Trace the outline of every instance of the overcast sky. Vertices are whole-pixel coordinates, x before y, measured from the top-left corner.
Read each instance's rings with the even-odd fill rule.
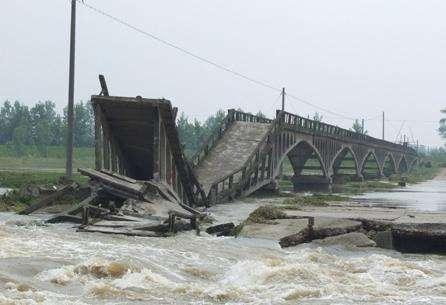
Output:
[[[372,136],[381,136],[380,112],[385,110],[387,118],[387,139],[394,140],[403,120],[407,120],[402,132],[424,144],[438,146],[444,143],[437,134],[440,107],[446,109],[446,1],[350,0],[303,1],[293,0],[190,0],[186,1],[118,0],[85,0],[86,2],[147,31],[225,66],[277,87],[285,86],[289,92],[313,103],[349,117],[367,118],[366,127]],[[256,85],[210,66],[148,38],[86,8],[79,4],[78,10],[76,86],[76,100],[88,100],[89,96],[100,92],[97,74],[105,73],[111,95],[165,97],[189,116],[203,119],[217,110],[240,107],[251,112],[262,111],[271,117],[280,104],[278,92]],[[53,100],[60,109],[67,103],[70,5],[69,0],[3,0],[0,15],[0,100],[19,100],[30,105],[40,100]],[[306,116],[318,110],[288,98],[286,110]],[[353,125],[351,121],[323,113],[325,121],[347,128]]]

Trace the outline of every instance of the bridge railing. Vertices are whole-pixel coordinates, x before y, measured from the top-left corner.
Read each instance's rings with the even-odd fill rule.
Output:
[[[336,126],[299,116],[285,111],[277,110],[276,113],[276,119],[279,123],[288,125],[300,131],[311,133],[315,135],[328,136],[345,139],[352,139],[363,142],[371,143],[392,148],[398,150],[413,150],[406,145],[402,145],[379,139],[373,137]]]
[[[251,179],[252,175],[259,167],[264,150],[268,149],[268,145],[272,136],[273,136],[276,129],[276,121],[268,120],[272,123],[268,131],[259,143],[256,149],[251,154],[241,168],[237,169],[216,181],[211,185],[208,197],[210,202],[216,203],[225,198],[234,198],[237,194],[241,194],[243,190],[249,188],[253,182]],[[269,165],[265,165],[265,170],[269,169]],[[264,179],[269,179],[269,177],[260,177]],[[254,181],[255,184],[258,181]],[[256,180],[258,180],[257,176]]]
[[[228,109],[228,114],[231,113],[233,114],[234,120],[235,121],[253,122],[258,123],[271,123],[274,121],[271,119],[269,119],[262,116],[254,115],[250,113],[247,113],[232,109],[230,109],[229,111]]]
[[[211,134],[203,143],[200,149],[194,154],[190,160],[192,167],[197,167],[200,163],[209,153],[214,147],[218,141],[223,135],[226,130],[236,121],[252,122],[259,123],[270,123],[274,121],[263,117],[240,111],[233,109],[229,109],[228,113],[221,123],[217,126]]]

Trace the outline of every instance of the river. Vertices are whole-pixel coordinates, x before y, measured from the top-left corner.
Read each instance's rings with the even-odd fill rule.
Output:
[[[436,212],[434,211],[446,211],[446,169],[443,169],[435,179],[406,187],[384,192],[372,192],[356,197],[363,202],[369,202],[374,205],[406,207],[419,210]]]
[[[41,220],[43,216],[23,217],[8,213],[0,213],[0,304],[221,304],[418,304],[446,304],[446,257],[435,255],[404,255],[394,251],[379,249],[348,250],[336,247],[317,247],[310,244],[284,249],[269,240],[224,237],[218,238],[202,233],[200,237],[191,232],[179,234],[171,238],[144,238],[82,233],[76,233],[72,226],[67,224],[44,226]],[[254,208],[271,200],[250,198],[241,202],[216,206],[211,209],[219,221],[244,219]],[[433,190],[424,194],[425,199],[445,189],[443,184],[435,180],[413,187]],[[410,189],[400,193],[407,198],[414,198]],[[369,196],[381,197],[379,192]],[[386,195],[396,196],[396,191]]]

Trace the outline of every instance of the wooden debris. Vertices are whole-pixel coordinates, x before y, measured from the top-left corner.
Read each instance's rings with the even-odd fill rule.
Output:
[[[124,228],[119,228],[119,229],[107,227],[95,226],[97,225],[93,226],[89,225],[91,226],[86,226],[78,228],[78,231],[81,232],[99,233],[108,234],[120,234],[128,236],[154,237],[161,237],[166,236],[166,234],[149,231],[136,230]]]
[[[78,169],[83,174],[90,177],[91,194],[71,209],[49,219],[47,223],[69,222],[80,223],[79,232],[95,232],[109,234],[122,234],[132,236],[167,236],[181,230],[197,229],[197,218],[203,215],[197,210],[182,204],[174,191],[169,186],[157,181],[141,181],[106,170]]]
[[[51,205],[57,200],[66,194],[71,191],[73,191],[76,186],[75,182],[62,187],[53,193],[50,194],[42,198],[40,198],[35,202],[33,203],[24,210],[18,213],[21,215],[27,215],[37,210],[48,206]]]

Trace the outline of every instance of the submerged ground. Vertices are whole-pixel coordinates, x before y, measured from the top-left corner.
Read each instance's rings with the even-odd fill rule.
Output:
[[[70,224],[43,226],[40,220],[46,215],[21,217],[10,213],[0,213],[0,304],[446,304],[446,257],[435,255],[404,255],[394,251],[379,249],[365,249],[351,250],[335,246],[321,247],[308,244],[282,250],[276,242],[260,239],[236,238],[229,237],[219,238],[202,233],[200,237],[192,233],[183,233],[171,238],[144,238],[82,233],[76,233]],[[273,198],[249,198],[243,201],[212,207],[211,211],[220,222],[230,221],[239,222],[258,206],[277,200]],[[427,182],[417,192],[418,184],[402,192],[392,191],[392,200],[413,202],[414,194],[424,194],[418,197],[428,201],[446,189],[446,180],[439,179]],[[364,196],[371,202],[385,203],[379,192]],[[440,195],[436,210],[446,207],[446,196]]]

